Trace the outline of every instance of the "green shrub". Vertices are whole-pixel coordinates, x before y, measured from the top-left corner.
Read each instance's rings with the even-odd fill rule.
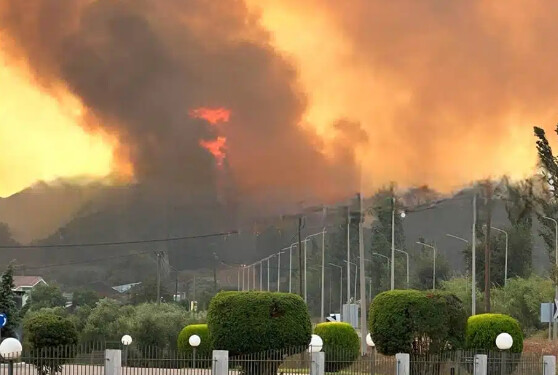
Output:
[[[466,346],[470,349],[480,349],[488,351],[494,350],[498,350],[495,343],[496,337],[501,333],[505,332],[510,334],[513,339],[513,345],[510,350],[512,353],[521,353],[523,348],[523,336],[521,328],[517,320],[507,315],[501,314],[481,314],[469,317],[467,325],[466,336]]]
[[[303,300],[297,295],[285,293],[259,292],[220,292],[211,301],[208,313],[208,326],[214,350],[228,350],[232,356],[268,351],[270,359],[280,359],[279,350],[289,349],[291,354],[303,351],[310,341],[312,328],[309,313]],[[273,373],[273,368],[264,371],[256,366],[250,366],[250,369],[244,369],[250,373]]]
[[[413,290],[395,290],[379,294],[373,301],[370,308],[369,329],[379,352],[388,355],[393,355],[399,352],[416,353],[434,352],[446,349],[454,349],[462,347],[464,343],[466,320],[466,315],[462,302],[454,295],[442,292],[424,292]]]
[[[180,352],[186,355],[186,358],[193,358],[193,349],[189,343],[189,338],[193,335],[198,335],[202,341],[196,350],[196,357],[202,361],[198,361],[198,367],[201,365],[208,365],[212,363],[206,360],[212,358],[212,347],[209,335],[209,330],[207,324],[193,324],[185,327],[179,334],[177,342],[177,347]]]
[[[38,314],[26,321],[24,328],[25,330],[26,342],[32,351],[39,354],[30,356],[37,359],[33,363],[40,374],[53,374],[62,370],[63,363],[72,357],[74,353],[73,345],[77,344],[78,336],[75,326],[69,319],[50,313]],[[40,359],[41,353],[48,353],[49,361],[45,362]]]
[[[314,328],[314,333],[322,338],[324,344],[323,349],[325,353],[326,363],[325,372],[336,372],[344,368],[348,367],[358,358],[360,349],[360,341],[356,332],[352,326],[347,323],[332,322],[330,323],[320,323]]]
[[[197,350],[197,355],[201,358],[211,358],[212,348],[209,335],[209,330],[207,324],[193,324],[185,327],[180,333],[178,337],[177,346],[178,350],[188,356],[192,355],[192,348],[189,343],[189,338],[193,335],[197,335],[201,338],[201,342]]]

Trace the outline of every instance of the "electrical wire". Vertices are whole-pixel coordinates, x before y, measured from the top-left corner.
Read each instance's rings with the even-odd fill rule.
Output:
[[[159,239],[137,240],[124,241],[110,242],[88,243],[60,244],[30,245],[0,245],[0,249],[31,249],[54,248],[90,247],[103,246],[115,246],[135,244],[153,243],[170,242],[180,241],[194,239],[209,238],[222,236],[226,236],[239,233],[235,230],[233,231],[198,235],[163,238]]]

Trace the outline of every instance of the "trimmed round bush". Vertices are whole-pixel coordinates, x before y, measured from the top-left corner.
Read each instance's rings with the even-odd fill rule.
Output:
[[[38,354],[31,357],[38,358],[30,361],[36,366],[37,370],[40,374],[52,374],[62,371],[62,365],[75,354],[75,349],[78,339],[78,334],[73,322],[64,317],[50,313],[39,313],[25,322],[24,326],[26,343],[30,346],[30,349]],[[40,359],[42,353],[48,353],[50,360],[46,362]]]
[[[347,323],[335,322],[319,323],[314,329],[314,333],[322,338],[323,342],[323,351],[326,359],[325,368],[325,372],[336,372],[350,366],[359,357],[360,343],[359,338],[353,327]]]
[[[497,336],[501,333],[505,332],[511,335],[513,339],[513,344],[510,350],[513,353],[521,353],[523,349],[523,336],[521,328],[517,320],[507,315],[501,314],[480,314],[469,317],[466,332],[466,347],[470,349],[480,349],[488,351],[498,351],[495,342]]]
[[[461,348],[464,344],[466,321],[466,314],[462,302],[454,295],[443,292],[423,292],[415,290],[395,290],[382,293],[376,296],[370,307],[369,329],[378,351],[386,355],[393,355],[399,352],[416,353],[436,352],[441,350]]]
[[[210,340],[208,325],[206,324],[193,324],[185,327],[180,333],[178,337],[177,347],[180,352],[186,354],[187,356],[191,356],[193,352],[193,348],[189,345],[189,338],[193,335],[197,335],[201,338],[201,342],[196,351],[197,356],[204,359],[211,358],[212,352],[212,348]]]
[[[308,309],[300,296],[286,293],[262,292],[220,292],[212,300],[209,307],[207,320],[213,347],[217,350],[227,350],[233,355],[256,353],[265,351],[307,346],[310,341],[312,329]]]
[[[254,353],[262,353],[259,358],[270,360],[255,362],[246,367],[246,362],[240,361],[234,365],[241,367],[244,374],[256,374],[261,375],[276,374],[282,358],[287,355],[292,355],[304,351],[310,342],[312,329],[309,313],[306,305],[300,296],[288,293],[260,292],[220,292],[211,300],[207,317],[208,325],[213,348],[217,350],[228,350],[232,357]]]

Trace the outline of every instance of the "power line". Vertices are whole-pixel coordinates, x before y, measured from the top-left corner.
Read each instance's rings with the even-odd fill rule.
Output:
[[[0,245],[0,249],[30,249],[53,248],[89,247],[104,246],[114,246],[136,244],[170,242],[194,239],[209,238],[213,237],[226,236],[234,234],[238,234],[238,231],[234,230],[232,231],[199,235],[164,238],[160,239],[136,240],[126,241],[110,242],[88,243],[60,244],[32,245]]]

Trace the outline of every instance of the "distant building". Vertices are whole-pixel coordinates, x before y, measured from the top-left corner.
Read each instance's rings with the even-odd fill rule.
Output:
[[[125,293],[127,292],[134,287],[141,284],[141,282],[137,282],[135,283],[131,283],[122,285],[114,286],[111,288],[113,289],[119,293]]]
[[[42,277],[38,276],[14,276],[13,278],[14,286],[13,290],[17,296],[17,300],[18,308],[25,306],[29,298],[29,294],[32,289],[41,284],[48,285]]]

